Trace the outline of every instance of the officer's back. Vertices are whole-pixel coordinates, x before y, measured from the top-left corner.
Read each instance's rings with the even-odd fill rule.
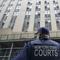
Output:
[[[31,51],[28,51],[28,52],[29,59],[27,60],[31,59],[29,60],[41,60],[39,59],[44,60],[58,60],[59,58],[59,44],[57,42],[50,40],[45,41],[43,40],[44,41],[37,40],[35,41],[31,41],[31,46],[29,50]]]
[[[59,53],[60,53],[59,50],[59,43],[58,43],[54,41],[49,39],[49,31],[45,28],[40,28],[37,33],[38,33],[39,37],[39,39],[35,40],[30,42],[30,48],[26,49],[28,50],[27,53],[29,57],[28,56],[28,60],[60,60]]]
[[[49,31],[45,28],[41,28],[39,29],[38,30],[37,34],[39,35],[39,39],[34,40],[27,43],[24,48],[22,52],[23,53],[19,53],[14,60],[60,60],[60,55],[59,57],[60,53],[59,43],[56,42],[52,40],[50,40],[49,35]]]

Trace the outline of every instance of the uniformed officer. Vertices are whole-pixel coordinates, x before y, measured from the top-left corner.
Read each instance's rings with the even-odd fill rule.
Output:
[[[49,33],[48,29],[47,29],[43,27],[41,28],[39,28],[37,32],[38,36],[39,34],[39,39],[34,40],[29,42],[25,45],[23,49],[13,60],[60,60],[60,48],[58,47],[60,47],[59,43],[54,41],[49,38]]]

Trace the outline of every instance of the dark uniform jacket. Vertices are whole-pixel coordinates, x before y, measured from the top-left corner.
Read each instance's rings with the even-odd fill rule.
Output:
[[[21,51],[20,52],[13,60],[60,60],[60,47],[59,43],[56,42],[52,40],[47,39],[45,40],[46,39],[38,40],[40,39],[29,42],[25,45],[23,50]]]

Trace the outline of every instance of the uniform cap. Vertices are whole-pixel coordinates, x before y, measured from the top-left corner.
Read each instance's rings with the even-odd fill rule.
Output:
[[[46,34],[48,35],[49,34],[49,30],[47,28],[41,27],[43,28],[39,28],[37,32],[37,33]]]

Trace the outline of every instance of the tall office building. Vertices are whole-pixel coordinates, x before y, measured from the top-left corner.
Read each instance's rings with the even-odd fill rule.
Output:
[[[33,35],[32,33],[36,32],[39,27],[45,27],[49,29],[51,31],[49,32],[54,32],[52,33],[51,34],[51,37],[59,37],[60,40],[60,0],[0,0],[0,60],[9,60],[13,58],[21,48],[19,47],[22,47],[27,39],[29,40],[28,37],[31,38],[29,37],[34,37],[34,33]],[[28,34],[29,33],[31,34]]]
[[[0,29],[3,28],[4,29],[5,28],[9,28],[14,32],[23,32],[21,31],[26,32],[30,32],[33,31],[31,32],[35,31],[40,27],[46,27],[50,30],[55,31],[60,30],[60,1],[58,0],[42,0],[44,1],[40,0],[0,0]]]

